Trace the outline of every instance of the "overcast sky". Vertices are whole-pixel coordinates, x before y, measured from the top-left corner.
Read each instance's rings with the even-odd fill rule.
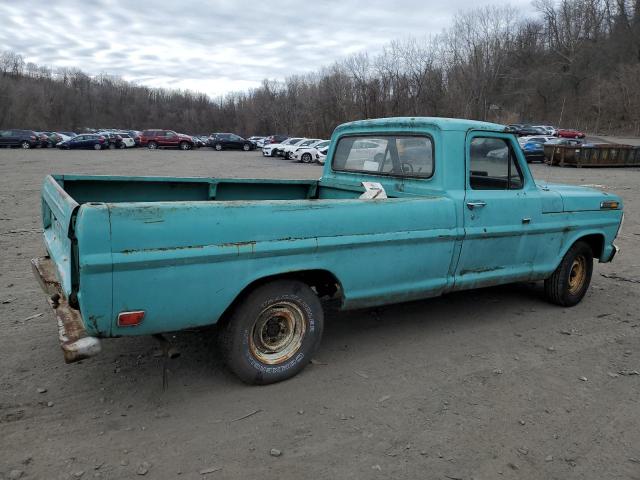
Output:
[[[57,67],[77,67],[89,74],[109,73],[150,86],[190,89],[214,96],[257,86],[265,78],[282,80],[288,75],[309,72],[359,51],[377,52],[391,40],[439,33],[449,25],[456,12],[484,5],[504,3],[496,0],[395,0],[345,0],[309,2],[226,0],[219,1],[187,0],[164,1],[86,0],[0,0],[0,50],[11,50],[23,55],[26,61]],[[529,10],[530,0],[511,0],[509,4]]]

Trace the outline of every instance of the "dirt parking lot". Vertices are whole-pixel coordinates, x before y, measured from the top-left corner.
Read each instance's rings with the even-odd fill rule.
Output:
[[[42,253],[39,188],[47,173],[248,177],[318,178],[322,168],[262,157],[259,153],[204,151],[102,151],[0,150],[0,475],[0,479],[123,479],[127,478],[184,479],[260,478],[265,479],[421,478],[436,479],[568,479],[640,479],[640,251],[640,169],[564,169],[533,165],[536,178],[576,184],[599,185],[624,197],[626,214],[619,255],[612,264],[596,264],[591,289],[582,303],[568,310],[545,303],[540,284],[522,284],[455,294],[436,299],[346,313],[329,308],[324,338],[316,360],[294,379],[267,387],[250,387],[241,383],[222,366],[210,331],[178,333],[174,340],[183,355],[169,364],[168,390],[162,390],[162,364],[156,342],[149,337],[105,341],[102,355],[73,365],[64,365],[52,313],[30,271],[29,259]]]

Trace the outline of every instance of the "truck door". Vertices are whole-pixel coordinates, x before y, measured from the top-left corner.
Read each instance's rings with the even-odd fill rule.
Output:
[[[454,289],[479,287],[530,279],[533,275],[533,268],[540,239],[538,233],[541,220],[541,205],[539,193],[524,160],[522,153],[518,148],[512,135],[488,132],[474,132],[467,135],[466,148],[466,186],[463,210],[463,218],[465,234],[455,276]]]

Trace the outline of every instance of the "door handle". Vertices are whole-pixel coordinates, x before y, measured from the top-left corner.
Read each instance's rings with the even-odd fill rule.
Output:
[[[474,202],[467,202],[466,204],[469,209],[472,210],[486,206],[486,202],[481,201],[478,201]]]

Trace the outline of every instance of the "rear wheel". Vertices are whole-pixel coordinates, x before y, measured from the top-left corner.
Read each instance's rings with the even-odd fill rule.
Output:
[[[188,150],[190,147],[189,143],[183,141],[182,143],[181,141],[179,146],[181,150]]]
[[[222,145],[218,143],[217,142],[214,146],[214,149],[217,151],[221,151],[222,149]]]
[[[95,143],[93,147],[94,149],[95,150],[101,150],[102,148],[101,144],[97,143],[96,144]]]
[[[297,374],[309,363],[321,340],[324,320],[322,307],[318,297],[309,286],[302,282],[294,280],[278,280],[258,287],[248,294],[238,305],[232,313],[220,336],[221,347],[227,366],[243,381],[250,384],[269,384],[287,379]]]
[[[243,146],[243,150],[245,151],[249,151],[251,148],[249,144],[244,144]]]
[[[23,141],[21,144],[21,146],[23,149],[27,149],[31,148],[31,144],[27,141]]]
[[[567,307],[573,306],[581,301],[589,287],[593,269],[593,253],[590,246],[586,243],[582,241],[577,241],[569,250],[563,258],[560,264],[551,276],[544,282],[545,294],[548,300],[556,304]]]
[[[304,153],[301,157],[301,161],[304,163],[311,163],[312,161],[312,155],[309,153]]]
[[[158,148],[158,144],[155,142],[151,141],[150,143],[149,141],[147,145],[148,149],[156,149]]]

